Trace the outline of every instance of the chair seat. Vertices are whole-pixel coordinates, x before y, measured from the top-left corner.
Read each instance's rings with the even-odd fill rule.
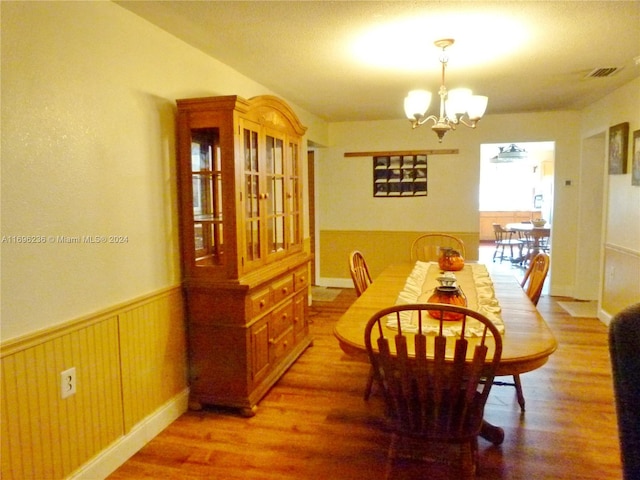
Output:
[[[451,426],[451,418],[465,418],[465,424],[460,428],[467,431],[468,435],[455,438],[448,438],[447,440],[454,443],[461,443],[471,440],[479,435],[481,429],[484,406],[484,400],[478,392],[470,402],[465,402],[463,398],[466,392],[462,390],[452,392],[446,389],[442,393],[443,397],[448,398],[454,406],[448,410],[447,414],[440,417],[426,418],[423,422],[411,423],[404,423],[393,417],[391,419],[393,427],[397,432],[410,437],[421,438],[426,441],[436,441],[448,437]],[[411,400],[416,404],[421,401],[417,396]],[[424,408],[434,408],[427,403]]]
[[[504,240],[496,242],[496,245],[501,246],[508,246],[506,247],[513,246],[520,246],[524,244],[524,242],[520,240],[512,239],[510,240]]]
[[[501,240],[496,242],[497,244],[502,245],[519,245],[525,243],[521,240],[515,239],[509,239],[507,240]]]

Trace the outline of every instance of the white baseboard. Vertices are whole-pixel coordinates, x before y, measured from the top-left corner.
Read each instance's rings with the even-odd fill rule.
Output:
[[[353,281],[349,278],[347,279],[343,278],[339,278],[319,277],[317,280],[317,284],[318,286],[338,288],[354,288]]]
[[[186,389],[135,426],[129,433],[119,439],[67,478],[73,480],[87,479],[86,480],[104,479],[122,465],[157,435],[186,411],[188,407],[189,389]]]
[[[613,317],[613,315],[608,312],[601,309],[599,309],[598,314],[598,319],[608,327]]]

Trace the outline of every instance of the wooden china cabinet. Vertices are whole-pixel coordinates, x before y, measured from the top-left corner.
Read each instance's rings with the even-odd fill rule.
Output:
[[[190,365],[191,408],[199,408],[204,404],[238,407],[244,415],[253,415],[258,402],[311,343],[307,315],[310,254],[303,249],[302,154],[302,137],[305,131],[294,112],[281,100],[272,96],[260,96],[245,100],[236,95],[178,100],[178,170],[183,281],[187,305]]]

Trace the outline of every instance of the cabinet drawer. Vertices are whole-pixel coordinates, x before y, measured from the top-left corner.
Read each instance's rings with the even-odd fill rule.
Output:
[[[269,331],[270,338],[274,340],[281,336],[287,329],[293,327],[294,313],[293,302],[289,301],[284,305],[276,309],[271,315],[271,319],[269,323]]]
[[[308,268],[306,264],[304,267],[299,269],[294,273],[295,291],[299,291],[306,288],[309,285]]]
[[[279,337],[274,339],[270,339],[270,345],[269,354],[270,364],[273,365],[277,363],[281,358],[287,355],[292,348],[294,344],[294,334],[293,329],[291,326],[284,334]]]
[[[271,290],[267,288],[259,291],[255,293],[250,296],[251,312],[251,317],[255,317],[263,312],[268,310],[272,305],[272,301]]]
[[[274,304],[276,304],[294,292],[294,279],[293,275],[289,275],[277,281],[272,285]]]

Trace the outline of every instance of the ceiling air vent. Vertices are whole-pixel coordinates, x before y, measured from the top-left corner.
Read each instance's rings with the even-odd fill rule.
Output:
[[[586,75],[586,78],[600,78],[609,77],[613,75],[622,69],[619,67],[600,67],[602,68],[597,68],[592,71]]]

